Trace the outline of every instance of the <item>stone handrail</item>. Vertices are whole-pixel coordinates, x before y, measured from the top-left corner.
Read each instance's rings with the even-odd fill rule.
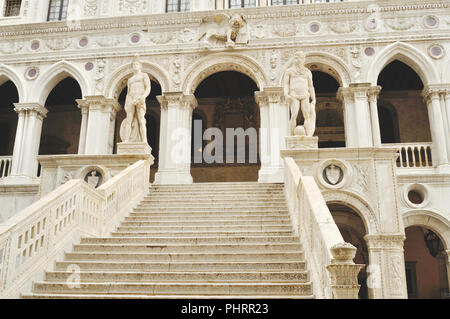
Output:
[[[12,156],[7,156],[5,157],[0,157],[0,179],[10,176],[11,172],[12,164]]]
[[[313,177],[309,176],[302,176],[299,168],[293,159],[288,157],[285,161],[285,193],[291,218],[293,222],[295,234],[299,236],[304,250],[309,269],[314,292],[316,298],[354,299],[358,297],[359,286],[357,280],[357,276],[363,265],[355,265],[353,261],[356,253],[356,248],[345,242],[337,226]]]
[[[116,221],[129,212],[132,207],[147,195],[149,188],[149,180],[150,166],[148,161],[139,161],[108,181],[98,189],[93,188],[83,181],[79,180],[71,180],[27,208],[0,226],[0,298],[17,298],[22,292],[31,290],[31,281],[40,279],[45,268],[51,265],[54,260],[63,256],[64,252],[69,249],[83,236],[99,237],[112,231]]]
[[[409,143],[405,144],[383,144],[383,147],[396,147],[399,155],[396,166],[399,168],[429,168],[433,167],[432,158],[432,143]]]

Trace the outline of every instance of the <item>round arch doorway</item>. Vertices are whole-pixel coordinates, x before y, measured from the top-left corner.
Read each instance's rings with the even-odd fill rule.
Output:
[[[260,119],[259,108],[254,97],[255,91],[259,91],[258,87],[252,79],[241,73],[233,71],[224,71],[213,74],[200,83],[194,94],[198,102],[198,107],[193,111],[192,136],[192,156],[191,173],[195,183],[210,182],[258,182],[258,173],[261,167],[259,155],[259,137]]]

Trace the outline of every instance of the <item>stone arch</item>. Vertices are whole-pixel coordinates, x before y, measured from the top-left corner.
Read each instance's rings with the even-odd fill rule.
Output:
[[[370,204],[358,195],[348,191],[338,190],[329,190],[322,193],[326,203],[329,204],[335,203],[344,205],[349,207],[353,209],[361,218],[364,224],[368,235],[375,234],[379,233],[380,227],[373,209]]]
[[[106,81],[105,92],[105,97],[110,98],[118,99],[121,92],[126,86],[126,81],[133,73],[131,62],[122,66],[109,75]],[[152,80],[158,82],[161,87],[163,93],[169,90],[169,75],[163,70],[158,66],[152,63],[143,61],[141,60],[143,72],[149,74]]]
[[[414,211],[409,211],[403,214],[403,219],[405,228],[413,226],[421,226],[429,228],[439,236],[446,250],[450,249],[450,221],[438,213],[433,211],[427,210],[412,210]]]
[[[348,87],[349,83],[351,83],[351,74],[344,61],[339,58],[327,53],[321,52],[306,52],[306,58],[305,65],[309,67],[313,71],[320,71],[328,74],[334,78],[339,83],[341,87]],[[286,71],[294,62],[294,57],[292,57],[284,66],[282,75],[279,84],[282,85]]]
[[[72,77],[79,85],[81,90],[82,96],[83,97],[89,94],[89,86],[86,80],[86,76],[81,73],[72,63],[65,61],[61,61],[54,65],[42,75],[40,77],[41,81],[37,81],[32,91],[34,95],[30,100],[32,101],[36,101],[42,105],[45,105],[47,99],[50,93],[55,87],[61,81],[68,77]]]
[[[4,84],[5,82],[9,81],[13,82],[17,90],[19,97],[19,102],[21,102],[25,100],[25,95],[24,86],[20,78],[13,69],[3,64],[1,65],[0,66],[0,85]]]
[[[378,81],[378,77],[382,70],[390,63],[395,60],[398,60],[410,66],[419,76],[424,84],[426,85],[439,83],[439,79],[438,72],[435,66],[429,58],[412,45],[401,42],[396,42],[386,47],[377,54],[370,65],[367,75],[367,81],[376,87]]]
[[[449,58],[447,54],[444,64],[442,76],[442,83],[450,83],[450,56]]]
[[[217,54],[212,54],[200,60],[189,68],[186,73],[187,74],[183,82],[182,91],[186,94],[194,94],[196,89],[200,83],[208,77],[216,73],[224,71],[234,71],[239,72],[248,76],[255,82],[261,92],[263,90],[267,82],[267,78],[261,66],[253,59],[247,56],[237,54],[219,53]]]

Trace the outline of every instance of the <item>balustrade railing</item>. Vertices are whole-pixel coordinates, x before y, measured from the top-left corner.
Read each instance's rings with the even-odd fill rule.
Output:
[[[396,164],[398,168],[429,168],[433,167],[432,156],[432,143],[410,143],[406,144],[383,144],[384,147],[393,147],[397,148],[398,156]]]
[[[305,257],[307,261],[314,292],[316,298],[332,298],[337,299],[358,297],[359,286],[357,280],[357,275],[363,266],[354,264],[353,260],[356,252],[356,248],[345,242],[337,226],[313,177],[302,175],[295,161],[291,158],[285,158],[285,193],[289,210],[294,227],[295,234],[299,236],[305,253]]]
[[[12,156],[7,156],[9,157],[0,157],[0,179],[3,178],[10,176],[11,172],[12,164]]]
[[[113,230],[116,221],[122,218],[135,205],[145,197],[149,189],[150,164],[146,161],[139,161],[122,172],[107,182],[98,189],[93,188],[83,181],[79,180],[71,180],[10,219],[5,223],[0,225],[0,298],[17,298],[26,285],[43,272],[44,268],[52,262],[82,236],[101,236],[107,234]]]

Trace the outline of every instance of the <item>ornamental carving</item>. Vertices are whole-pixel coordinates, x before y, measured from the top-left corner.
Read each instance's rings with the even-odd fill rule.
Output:
[[[242,16],[238,14],[233,14],[232,16],[223,13],[215,15],[214,17],[207,17],[202,20],[202,24],[200,26],[199,40],[205,48],[210,47],[213,42],[218,43],[225,43],[227,47],[233,47],[237,43],[247,43],[248,41],[243,40],[240,36],[241,30],[246,27],[246,23]]]
[[[356,23],[352,23],[347,21],[345,22],[339,22],[331,23],[329,26],[329,27],[333,32],[338,33],[351,33],[358,29],[358,24]]]
[[[412,18],[396,18],[392,19],[388,19],[384,22],[392,29],[398,31],[402,31],[411,29],[416,23],[416,19]]]
[[[12,54],[17,53],[20,51],[21,51],[24,46],[22,42],[5,42],[0,45],[0,52],[1,52],[5,54]]]
[[[46,45],[49,49],[54,50],[62,50],[66,49],[72,44],[73,40],[74,39],[63,37],[59,38],[53,39],[46,41]]]
[[[87,16],[95,16],[97,15],[98,5],[98,0],[85,0],[84,13]]]
[[[297,33],[297,25],[295,24],[284,24],[278,25],[278,24],[273,26],[273,34],[274,34],[280,37],[288,37],[295,36]]]
[[[119,11],[123,14],[133,14],[145,12],[147,9],[147,0],[119,0]]]
[[[157,33],[156,34],[152,34],[149,38],[152,43],[157,44],[166,44],[170,42],[175,37],[173,33],[163,33],[159,34]]]

